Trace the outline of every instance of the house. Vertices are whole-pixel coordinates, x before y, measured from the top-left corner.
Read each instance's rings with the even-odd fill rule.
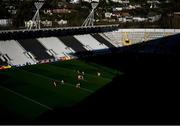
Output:
[[[142,17],[133,17],[133,21],[136,22],[143,22],[148,20],[148,18]]]
[[[117,11],[116,11],[112,13],[111,17],[117,17],[117,18],[122,16],[121,12]]]
[[[61,21],[57,21],[58,25],[66,25],[67,24],[67,20],[59,20]]]
[[[157,4],[161,4],[162,3],[157,0],[148,0],[147,3],[150,4],[150,8],[158,8]]]
[[[7,26],[11,26],[12,24],[12,19],[0,19],[0,26],[7,27]]]
[[[99,0],[82,0],[82,2],[89,2],[87,3],[95,2],[99,2]]]
[[[148,0],[147,3],[150,4],[160,4],[161,2],[157,0]]]
[[[71,0],[70,3],[75,4],[79,4],[80,2],[80,0]]]
[[[126,23],[127,22],[133,22],[133,17],[131,16],[127,16],[125,17],[119,17],[118,20],[120,22]]]
[[[133,5],[129,5],[128,8],[129,10],[139,8],[141,8],[141,5],[137,4]]]
[[[113,13],[107,12],[105,14],[105,18],[111,18],[112,14]]]
[[[63,8],[62,9],[58,8],[59,9],[51,9],[42,11],[45,13],[43,14],[50,14],[48,15],[57,14],[64,14],[71,13],[71,10]]]
[[[46,21],[42,21],[40,22],[44,25],[42,26],[51,27],[52,25],[52,21],[44,20]]]
[[[70,13],[72,12],[68,9],[63,8],[61,9],[52,9],[52,13],[56,13],[61,14]]]
[[[113,11],[122,11],[123,9],[123,7],[115,7],[114,6]]]
[[[110,0],[113,2],[125,4],[129,4],[130,3],[129,0]]]
[[[161,17],[161,15],[156,15],[152,16],[148,16],[148,18],[149,22],[153,22],[158,21]]]

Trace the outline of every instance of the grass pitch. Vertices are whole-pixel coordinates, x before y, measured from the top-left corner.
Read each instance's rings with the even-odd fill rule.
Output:
[[[6,110],[14,114],[21,120],[33,120],[46,111],[53,110],[53,108],[58,107],[60,108],[73,106],[105,85],[111,81],[113,77],[117,74],[117,71],[115,70],[92,63],[88,63],[84,61],[78,60],[71,60],[69,61],[59,62],[48,64],[42,64],[30,66],[27,66],[0,71],[0,105],[4,111]],[[78,83],[77,77],[78,75],[77,70],[84,71],[85,75],[84,76],[84,80],[80,80],[81,88],[76,88],[76,84]],[[53,85],[54,80],[59,81],[56,87]],[[60,81],[63,79],[65,83],[61,85]],[[97,72],[101,72],[101,76],[97,76]]]

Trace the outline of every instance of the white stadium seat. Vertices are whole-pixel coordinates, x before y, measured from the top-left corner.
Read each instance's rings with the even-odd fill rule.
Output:
[[[0,41],[0,51],[11,59],[10,62],[13,65],[25,65],[26,63],[35,64],[35,61],[34,63],[33,59],[30,58],[25,55],[26,51],[14,40],[9,40],[5,41]]]
[[[99,42],[89,34],[85,35],[75,35],[74,37],[81,43],[86,47],[89,47],[93,50],[107,49],[109,48],[105,45]]]
[[[53,54],[53,56],[58,57],[62,57],[67,56],[64,54],[68,54],[76,52],[72,49],[70,48],[69,48],[60,41],[62,40],[60,40],[56,37],[48,37],[46,38],[39,38],[37,39],[45,48],[49,50],[49,52]]]

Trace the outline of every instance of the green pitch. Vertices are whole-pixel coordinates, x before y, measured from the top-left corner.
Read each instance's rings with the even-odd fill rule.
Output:
[[[72,106],[76,104],[102,87],[111,81],[113,77],[117,74],[117,71],[100,65],[79,60],[70,60],[72,61],[67,61],[48,64],[42,64],[30,66],[26,66],[18,68],[14,68],[2,71],[0,71],[0,103],[1,109],[9,111],[16,115],[20,120],[31,120],[35,119],[44,112],[51,110],[56,107],[67,107]],[[84,80],[80,80],[81,88],[76,88],[76,84],[78,83],[77,75],[78,76],[77,70],[84,71],[85,75],[84,76]],[[54,80],[59,81],[56,86],[53,84]],[[97,72],[101,72],[101,76],[97,76]],[[65,83],[61,84],[62,78]]]

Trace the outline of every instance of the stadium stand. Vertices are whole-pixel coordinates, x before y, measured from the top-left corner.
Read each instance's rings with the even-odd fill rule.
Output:
[[[24,65],[28,63],[29,64],[34,64],[34,61],[30,58],[25,55],[25,51],[21,48],[17,42],[18,41],[13,40],[9,40],[7,41],[0,41],[0,49],[3,54],[7,54],[4,56],[8,57],[5,59],[9,59],[10,64],[15,65]]]
[[[26,39],[24,40],[18,40],[18,41],[22,47],[26,49],[26,50],[30,52],[34,55],[36,60],[40,60],[51,59],[54,57],[52,56],[51,56],[45,51],[47,51],[46,48],[41,45],[38,41],[39,40],[33,39]]]
[[[38,34],[45,35],[41,37],[37,35],[35,31],[10,31],[6,31],[0,32],[0,36],[7,38],[4,40],[0,37],[0,54],[1,64],[5,62],[11,65],[19,65],[32,64],[44,62],[51,62],[63,59],[69,59],[77,57],[86,57],[98,54],[104,54],[109,52],[111,53],[119,48],[124,46],[128,46],[134,44],[142,43],[147,41],[148,43],[155,39],[159,40],[158,39],[172,35],[180,33],[180,30],[176,29],[120,29],[112,31],[106,31],[98,33],[91,31],[94,29],[90,29],[91,33],[87,35],[85,31],[82,35],[79,31],[76,35],[68,35],[68,30],[64,30],[63,34],[59,35],[57,28],[52,32],[44,29],[37,32],[43,32]],[[19,33],[23,32],[24,35],[27,32],[26,36],[27,35],[31,34],[35,36],[27,36],[31,39],[24,39],[22,35]],[[8,37],[9,33],[14,38],[10,40]],[[146,49],[150,52],[154,52],[156,50],[150,49]],[[77,30],[86,30],[81,28]],[[63,29],[58,29],[61,30]]]
[[[55,57],[59,58],[60,57],[64,57],[71,53],[73,53],[76,51],[72,50],[69,46],[69,48],[65,45],[56,37],[49,37],[47,38],[38,38],[37,40],[45,47],[49,50],[49,54],[50,53]]]
[[[117,47],[119,47],[123,46],[122,43],[122,34],[118,32],[108,32],[101,34],[104,35],[102,36],[107,38],[110,39],[110,42]]]
[[[0,57],[0,66],[5,64],[6,63],[2,61]]]
[[[136,44],[142,42],[156,39],[161,38],[167,36],[168,36],[179,33],[179,31],[177,30],[171,31],[173,30],[169,31],[168,29],[119,29],[118,31],[110,32],[100,33],[101,37],[102,35],[106,40],[108,39],[111,43],[117,47],[121,47],[125,45],[124,42],[127,38],[131,43],[132,44]]]
[[[100,37],[101,35],[102,37],[113,45],[115,46],[113,47],[118,47],[116,43],[111,41],[113,40],[112,39],[104,33],[99,33]]]
[[[85,35],[80,35],[74,36],[78,41],[82,43],[85,47],[86,48],[89,50],[97,50],[95,51],[103,49],[108,49],[108,47],[102,43],[99,42],[89,34]]]
[[[145,36],[146,38],[145,33],[141,32],[134,32],[130,34],[132,34],[132,43],[135,44],[141,42],[146,41],[146,40]]]
[[[87,51],[79,41],[72,36],[67,36],[65,37],[59,37],[59,38],[67,47],[71,47],[74,51],[78,52],[82,52]]]
[[[9,56],[6,54],[2,54],[1,58],[3,62],[9,62],[11,60]]]
[[[100,42],[104,44],[110,48],[113,48],[116,47],[107,40],[100,35],[98,34],[92,34],[93,37]]]
[[[164,33],[160,32],[148,32],[147,35],[147,39],[150,40],[151,40],[164,37]]]

